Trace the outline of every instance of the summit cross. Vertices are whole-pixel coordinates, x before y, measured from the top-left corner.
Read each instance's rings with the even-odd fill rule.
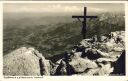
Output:
[[[87,26],[86,27],[87,22],[87,18],[92,18],[90,19],[95,18],[97,18],[97,16],[87,16],[87,9],[88,8],[84,7],[84,16],[72,16],[72,18],[77,18],[79,21],[81,17],[82,20],[83,18],[82,24],[83,28],[82,26],[82,31],[81,32],[83,36],[83,40],[84,39],[86,38]]]

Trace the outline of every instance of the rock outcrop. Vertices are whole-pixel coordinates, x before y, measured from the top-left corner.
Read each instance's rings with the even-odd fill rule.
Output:
[[[118,31],[116,32],[112,32],[110,35],[106,36],[101,36],[101,40],[99,41],[95,40],[94,36],[92,39],[85,39],[81,41],[79,45],[74,46],[73,50],[69,53],[65,53],[65,56],[63,58],[56,62],[56,65],[52,73],[56,75],[89,75],[119,75],[117,74],[121,71],[118,71],[121,70],[122,73],[119,74],[124,76],[125,72],[118,68],[120,67],[119,64],[122,64],[122,62],[126,62],[125,61],[125,55],[122,56],[124,49],[125,51],[125,47],[124,42],[125,44],[124,37],[124,31]],[[124,64],[121,67],[125,67],[125,64],[123,63]],[[120,61],[119,57],[121,56],[121,61]],[[116,69],[118,69],[118,70],[117,72]]]
[[[3,63],[3,74],[6,76],[38,76],[45,75],[49,75],[50,66],[49,61],[44,58],[38,51],[33,48],[22,47],[8,54],[3,57],[4,58]]]

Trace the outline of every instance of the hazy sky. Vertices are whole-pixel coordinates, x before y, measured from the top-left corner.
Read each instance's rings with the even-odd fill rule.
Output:
[[[80,3],[82,4],[74,3],[10,3],[12,4],[8,3],[5,3],[4,6],[4,12],[9,13],[40,13],[44,14],[42,13],[49,15],[47,14],[52,15],[51,13],[55,13],[58,14],[56,13],[66,14],[79,13],[83,12],[83,7],[86,6],[87,8],[88,13],[91,12],[124,12],[124,4],[122,3],[89,3],[91,4],[87,3],[88,4]]]

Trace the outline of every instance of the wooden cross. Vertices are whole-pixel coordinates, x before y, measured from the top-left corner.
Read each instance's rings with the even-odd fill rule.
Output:
[[[83,37],[84,40],[86,37],[86,33],[87,29],[86,26],[86,22],[87,20],[85,19],[89,18],[93,19],[91,18],[97,18],[97,16],[87,16],[87,10],[85,6],[84,9],[84,16],[72,16],[72,18],[77,18],[79,21],[81,17],[83,19],[82,24],[83,25],[81,33],[82,33]]]

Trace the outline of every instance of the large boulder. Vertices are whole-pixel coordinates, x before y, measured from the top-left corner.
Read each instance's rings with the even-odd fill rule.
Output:
[[[120,76],[124,76],[126,73],[125,74],[126,70],[126,66],[125,62],[126,64],[125,59],[126,59],[125,56],[125,50],[124,50],[119,58],[115,63],[114,68],[115,68],[112,74],[118,74]]]
[[[86,72],[81,74],[84,75],[102,75],[100,76],[106,75],[110,75],[110,73],[112,73],[114,68],[110,66],[112,65],[109,63],[105,63],[107,64],[100,63],[99,65],[101,66],[97,68],[90,69]]]
[[[3,74],[6,76],[38,76],[45,75],[49,75],[49,65],[50,67],[49,61],[44,58],[41,53],[40,53],[36,50],[33,48],[22,47],[8,54],[3,57]]]
[[[83,72],[87,69],[93,68],[97,68],[98,67],[96,63],[88,59],[80,58],[76,58],[78,59],[72,59],[72,61],[68,63],[73,67],[73,68],[75,72],[75,73],[79,73]]]

